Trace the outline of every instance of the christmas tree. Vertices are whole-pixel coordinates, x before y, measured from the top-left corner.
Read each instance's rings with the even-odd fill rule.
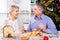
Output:
[[[35,0],[38,2],[43,5],[44,5],[45,11],[44,9],[44,13],[52,19],[56,26],[57,30],[60,30],[60,0]]]

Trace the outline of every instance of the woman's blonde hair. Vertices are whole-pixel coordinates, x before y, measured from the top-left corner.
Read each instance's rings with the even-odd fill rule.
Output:
[[[17,9],[15,8],[19,9],[19,7],[15,5],[11,5],[10,10],[9,14],[10,13],[14,11],[14,9]]]

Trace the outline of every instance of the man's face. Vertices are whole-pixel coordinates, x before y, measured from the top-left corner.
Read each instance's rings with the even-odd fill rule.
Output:
[[[40,6],[39,9],[37,5],[35,5],[33,11],[33,12],[35,16],[42,15],[43,10],[42,9]]]
[[[18,17],[19,9],[18,8],[14,8],[14,10],[12,12],[12,16],[16,18]]]

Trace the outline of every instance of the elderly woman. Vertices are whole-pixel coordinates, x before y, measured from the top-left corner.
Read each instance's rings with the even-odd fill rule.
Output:
[[[11,5],[8,18],[6,19],[4,25],[3,23],[4,27],[6,25],[11,25],[14,29],[14,33],[17,37],[19,34],[19,33],[23,32],[23,24],[21,16],[20,18],[18,17],[19,11],[19,7],[15,5]]]

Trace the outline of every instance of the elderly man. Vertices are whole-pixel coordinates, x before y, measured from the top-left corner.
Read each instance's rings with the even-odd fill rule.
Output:
[[[41,4],[37,2],[35,6],[34,7],[33,11],[34,15],[35,16],[31,18],[29,25],[28,31],[31,31],[35,29],[37,30],[41,30],[43,33],[52,34],[57,34],[58,33],[56,27],[51,18],[43,14],[44,8],[42,4],[41,6]]]

